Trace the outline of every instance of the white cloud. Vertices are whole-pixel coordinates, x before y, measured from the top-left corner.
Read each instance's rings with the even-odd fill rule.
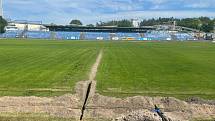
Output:
[[[22,19],[33,20],[38,21],[36,20],[41,20],[46,23],[51,23],[51,22],[63,24],[69,23],[70,19],[81,19],[85,23],[93,23],[97,22],[101,20],[103,21],[115,19],[134,18],[141,18],[164,17],[195,17],[204,16],[215,17],[215,0],[8,0],[4,2],[4,8],[5,16],[14,19]]]
[[[89,22],[91,22],[98,20],[102,20],[102,21],[114,19],[126,19],[124,18],[130,19],[134,18],[143,19],[153,18],[164,17],[170,17],[185,18],[205,16],[213,17],[214,16],[214,12],[202,11],[134,11],[130,12],[122,12],[115,14],[111,14],[99,15],[99,17],[96,17],[91,20],[91,21],[89,19]]]

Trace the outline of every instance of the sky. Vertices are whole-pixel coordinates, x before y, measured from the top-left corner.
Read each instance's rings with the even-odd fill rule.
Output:
[[[5,18],[9,18],[13,20],[18,20],[41,21],[45,23],[68,24],[72,19],[77,19],[81,20],[85,24],[90,24],[90,23],[94,24],[100,21],[116,20],[125,19],[145,19],[163,17],[174,17],[179,18],[192,17],[196,17],[205,16],[215,18],[215,0],[3,0],[3,12]]]

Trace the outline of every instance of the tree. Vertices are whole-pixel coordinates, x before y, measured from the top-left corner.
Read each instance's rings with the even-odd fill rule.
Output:
[[[7,22],[1,15],[0,17],[0,33],[4,33],[5,31],[5,26],[7,26]]]
[[[212,21],[207,22],[209,23],[203,23],[201,29],[202,31],[207,32],[212,32],[214,28],[214,22]]]
[[[146,26],[161,25],[169,22],[176,21],[177,25],[180,26],[196,29],[206,32],[212,32],[214,28],[215,19],[211,19],[208,17],[201,17],[197,18],[186,18],[182,19],[170,18],[160,18],[156,19],[152,18],[154,19],[143,20],[140,25],[142,26]]]
[[[214,28],[214,24],[213,20],[212,20],[208,17],[200,17],[199,19],[201,22],[202,23],[201,30],[205,32],[212,32]]]
[[[94,27],[94,25],[92,24],[89,24],[85,26],[89,27]]]
[[[215,17],[213,20],[213,30],[215,33]]]
[[[140,26],[151,26],[156,25],[167,24],[174,21],[178,22],[180,20],[172,17],[170,18],[161,18],[161,17],[157,19],[151,18],[153,19],[143,20],[140,24]]]
[[[72,25],[83,25],[81,21],[76,19],[73,20],[69,23]]]
[[[129,20],[123,19],[125,20],[118,21],[118,27],[133,27],[133,25],[131,21]]]
[[[101,21],[98,23],[96,23],[96,26],[111,26],[124,27],[132,27],[133,26],[131,21],[126,19],[122,20],[117,20],[119,21],[114,20],[106,22],[101,22]]]
[[[197,30],[201,29],[201,21],[197,18],[184,18],[186,19],[181,19],[178,23],[179,26],[182,26],[195,29],[199,29]]]

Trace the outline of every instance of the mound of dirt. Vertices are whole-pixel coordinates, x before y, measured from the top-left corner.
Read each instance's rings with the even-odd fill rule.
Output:
[[[201,98],[197,97],[194,97],[187,99],[186,102],[196,104],[202,104],[215,105],[215,100],[205,100]]]
[[[119,117],[121,118],[117,118],[113,121],[161,121],[158,115],[154,113],[150,112],[152,111],[146,110],[138,110],[140,111],[130,112],[132,113]]]

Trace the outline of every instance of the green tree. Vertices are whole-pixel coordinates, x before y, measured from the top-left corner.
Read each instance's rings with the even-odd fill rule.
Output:
[[[73,20],[69,23],[72,25],[83,25],[81,21],[76,19]]]
[[[114,20],[106,22],[100,22],[95,25],[97,26],[111,26],[124,27],[132,27],[133,26],[131,21],[126,19],[122,20],[117,20],[119,21]]]
[[[140,25],[143,26],[151,26],[156,25],[167,24],[174,21],[178,22],[180,19],[176,19],[172,17],[170,18],[162,18],[154,19],[154,18],[146,20],[146,19],[141,22]]]
[[[199,19],[201,22],[202,23],[201,30],[205,32],[212,32],[214,28],[214,21],[207,17],[200,17]]]
[[[178,25],[181,26],[188,27],[189,28],[198,29],[199,30],[201,26],[201,21],[197,18],[186,18],[184,19],[180,19],[182,20],[178,21]]]
[[[123,19],[125,20],[118,21],[118,27],[132,27],[133,25],[131,21],[129,20]]]
[[[92,24],[89,24],[85,26],[89,27],[94,27],[94,25]]]
[[[1,15],[0,17],[0,33],[4,33],[5,31],[5,26],[7,26],[7,22]]]
[[[201,29],[202,31],[207,32],[212,32],[214,28],[214,22],[212,21],[207,22],[209,23],[203,23]]]
[[[196,29],[206,32],[212,32],[214,28],[215,19],[211,19],[208,17],[201,17],[197,18],[186,18],[182,19],[170,18],[162,18],[154,19],[154,18],[146,20],[143,20],[140,25],[143,26],[147,26],[160,25],[175,21],[176,21],[178,26],[180,26]]]

